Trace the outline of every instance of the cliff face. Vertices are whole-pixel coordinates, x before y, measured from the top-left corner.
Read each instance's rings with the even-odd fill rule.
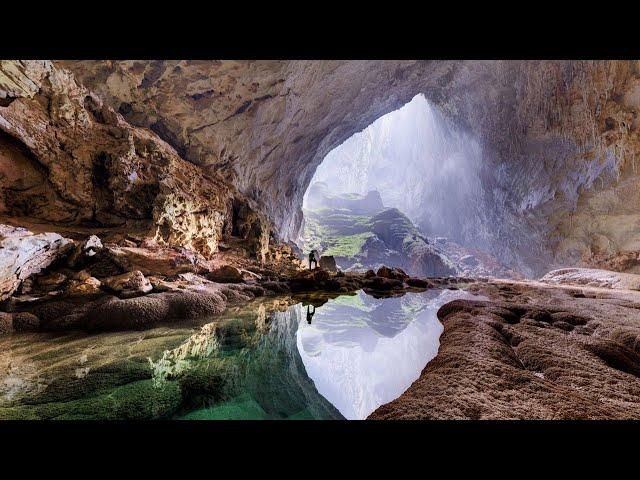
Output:
[[[243,229],[252,202],[213,172],[206,173],[199,167],[182,159],[173,148],[149,130],[132,126],[93,93],[77,83],[72,74],[46,61],[11,62],[3,60],[0,64],[0,96],[3,100],[0,109],[0,183],[2,195],[0,214],[10,217],[26,217],[60,225],[119,227],[125,230],[138,230],[155,244],[186,247],[206,255],[216,252],[223,233]],[[258,237],[268,235],[268,225],[262,216],[254,212]],[[237,215],[238,206],[244,206],[246,211],[243,219]]]
[[[34,165],[19,181],[14,179],[13,204],[30,205],[30,215],[50,215],[50,204],[61,221],[95,221],[113,223],[151,218],[159,241],[189,244],[206,251],[213,250],[226,219],[233,218],[232,197],[241,198],[271,219],[280,238],[295,239],[301,224],[302,196],[317,166],[332,148],[421,92],[453,126],[478,140],[482,150],[479,188],[460,222],[464,227],[457,241],[488,248],[532,276],[557,265],[608,263],[620,269],[635,269],[640,248],[639,181],[634,160],[638,155],[638,110],[640,106],[640,81],[637,62],[541,61],[124,61],[64,61],[55,65],[69,69],[73,75],[46,62],[28,62],[28,66],[3,61],[0,91],[0,128],[12,138],[3,138],[0,159],[10,155],[14,163]],[[109,171],[109,188],[94,184],[94,169]],[[73,77],[94,93],[88,95]],[[20,199],[31,190],[30,202]],[[44,187],[37,179],[47,177]]]

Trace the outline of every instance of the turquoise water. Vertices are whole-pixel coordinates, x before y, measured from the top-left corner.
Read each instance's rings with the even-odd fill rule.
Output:
[[[188,324],[168,325],[144,331],[107,333],[95,335],[80,333],[52,334],[16,334],[0,338],[0,418],[65,419],[132,419],[163,418],[187,420],[258,419],[365,419],[375,408],[396,398],[417,378],[427,362],[437,354],[442,326],[436,317],[436,310],[447,301],[471,295],[462,291],[430,290],[423,293],[408,293],[400,297],[378,299],[361,292],[329,299],[318,297],[302,299],[288,297],[265,299],[229,309],[223,315]]]

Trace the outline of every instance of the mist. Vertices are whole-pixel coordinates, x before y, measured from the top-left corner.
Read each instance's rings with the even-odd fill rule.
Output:
[[[316,171],[310,185],[316,182],[325,182],[331,194],[357,193],[364,194],[374,189],[379,192],[386,207],[397,207],[408,216],[425,234],[446,236],[461,240],[473,237],[471,222],[465,221],[479,213],[482,193],[479,176],[482,153],[480,145],[476,139],[452,127],[421,93],[401,108],[378,119],[363,131],[354,135],[329,153]]]

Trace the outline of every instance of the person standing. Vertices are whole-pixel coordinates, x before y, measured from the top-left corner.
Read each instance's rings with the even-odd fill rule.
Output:
[[[315,264],[316,269],[318,265],[317,263],[317,260],[315,255],[315,251],[313,249],[309,254],[309,269],[312,269],[312,264]]]

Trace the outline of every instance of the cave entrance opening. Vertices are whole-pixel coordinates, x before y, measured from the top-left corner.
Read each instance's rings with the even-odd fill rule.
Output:
[[[418,94],[404,106],[379,118],[361,132],[355,134],[329,153],[318,167],[304,196],[303,205],[304,223],[299,244],[305,251],[316,250],[323,256],[333,256],[339,268],[346,270],[375,269],[382,265],[397,266],[414,275],[437,276],[471,273],[479,261],[464,244],[472,244],[479,232],[475,222],[480,215],[482,189],[480,184],[482,152],[480,143],[471,135],[453,125],[423,94]]]

